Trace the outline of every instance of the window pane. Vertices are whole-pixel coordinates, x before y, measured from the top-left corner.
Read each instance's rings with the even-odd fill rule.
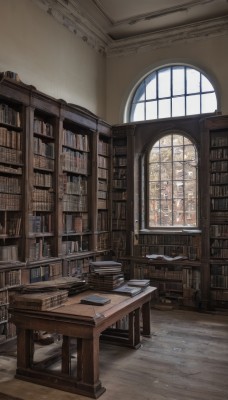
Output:
[[[172,178],[172,164],[170,163],[162,163],[161,166],[161,180],[171,180]]]
[[[187,96],[186,101],[186,115],[189,115],[200,114],[200,95],[194,95],[192,96]]]
[[[173,148],[173,160],[175,161],[179,161],[183,160],[183,146],[176,146],[174,147]]]
[[[181,95],[185,93],[185,78],[184,67],[174,67],[173,70],[173,96],[177,95]],[[181,115],[183,115],[182,113]]]
[[[151,102],[146,102],[146,120],[153,119],[157,119],[157,101],[149,101]]]
[[[173,225],[176,226],[183,226],[184,224],[184,216],[183,207],[183,203],[182,199],[175,199],[173,203]]]
[[[166,68],[161,70],[158,72],[158,96],[159,98],[170,97],[171,95],[171,72],[170,68]]]
[[[149,184],[149,198],[152,199],[160,199],[160,182],[158,183],[153,182]]]
[[[183,181],[174,181],[173,184],[173,198],[183,198],[184,194],[184,192]]]
[[[196,161],[196,151],[194,146],[193,145],[189,145],[184,147],[184,160],[187,161],[187,160],[192,161]]]
[[[164,147],[160,149],[160,156],[161,162],[168,162],[166,161],[171,162],[172,160],[172,151],[171,147]]]
[[[161,225],[164,226],[168,226],[172,225],[172,201],[170,200],[162,200],[161,203]]]
[[[154,200],[150,200],[149,205],[150,212],[149,215],[149,222],[150,226],[160,226],[160,201]]]
[[[179,97],[172,98],[172,116],[175,117],[180,116],[184,116],[185,114],[185,97],[183,96]]]
[[[203,75],[201,73],[201,80],[202,88],[202,92],[210,91],[214,91],[214,89],[212,85],[208,79]]]
[[[188,68],[187,67],[186,72],[187,90],[187,94],[194,93],[199,93],[200,91],[200,73],[194,69]]]
[[[132,121],[141,121],[145,119],[144,110],[144,103],[139,103],[133,106],[133,116]]]
[[[163,100],[159,100],[158,105],[159,114],[159,118],[167,118],[171,116],[171,100],[169,99],[165,99]]]
[[[172,140],[171,142],[172,136],[173,135],[167,135],[160,139],[160,147],[164,147],[171,146]]]
[[[133,99],[133,103],[137,103],[141,101],[144,101],[145,99],[145,85],[144,80],[140,85],[136,91],[134,96]]]
[[[183,179],[184,171],[183,167],[183,163],[181,162],[174,162],[173,165],[173,179],[175,180],[179,180]]]
[[[149,180],[152,181],[159,181],[160,179],[160,164],[158,163],[153,163],[149,165]]]
[[[195,166],[193,166],[189,163],[187,163],[185,164],[184,179],[191,180],[193,179],[194,181],[196,178],[196,170]]]
[[[159,156],[160,152],[158,147],[153,147],[150,153],[149,160],[149,162],[154,162],[159,161]]]
[[[161,184],[161,199],[172,199],[172,182],[170,181],[162,181]]]
[[[182,135],[179,135],[173,134],[173,145],[176,146],[181,145],[179,146],[183,145],[183,139],[184,139]]]
[[[216,98],[215,93],[210,93],[212,94],[202,94],[202,113],[206,113],[215,112],[217,109],[217,102]]]
[[[151,75],[145,79],[146,91],[146,98],[147,100],[151,99],[155,99],[157,98],[156,85],[156,74],[153,74]]]

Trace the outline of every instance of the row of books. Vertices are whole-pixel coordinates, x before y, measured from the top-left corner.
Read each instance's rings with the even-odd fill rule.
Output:
[[[19,216],[15,216],[11,217],[8,217],[6,221],[0,221],[0,235],[17,236],[19,236],[21,233],[21,217]]]
[[[21,179],[17,177],[0,176],[0,192],[5,193],[11,193],[20,194],[21,192]]]
[[[20,194],[0,193],[0,210],[16,211],[21,209],[21,203],[22,197]]]
[[[211,161],[222,160],[227,159],[228,157],[228,149],[226,148],[220,148],[216,149],[211,149],[210,153],[210,157]]]
[[[55,154],[54,143],[48,143],[44,142],[41,138],[34,137],[33,142],[33,146],[34,154],[36,154],[49,158],[54,159]]]
[[[127,173],[127,169],[125,168],[114,168],[113,175],[113,179],[126,179]]]
[[[49,137],[53,137],[53,125],[48,122],[46,122],[42,119],[38,119],[40,118],[35,117],[33,123],[33,127],[34,133],[36,133],[44,135]]]
[[[211,171],[214,172],[227,172],[228,170],[228,161],[221,160],[219,161],[215,161],[211,162]]]
[[[88,231],[89,227],[89,222],[88,217],[89,219],[88,213],[83,213],[82,215],[72,214],[65,214],[64,212],[63,217],[63,229],[65,233],[80,233]]]
[[[104,169],[108,169],[109,167],[109,158],[99,155],[98,156],[98,167]]]
[[[228,146],[228,132],[225,132],[223,136],[213,135],[211,137],[211,146],[217,147],[222,146]]]
[[[0,250],[0,261],[17,261],[18,259],[18,245],[1,245]]]
[[[227,275],[228,277],[228,264],[212,264],[211,267],[211,274],[214,275]]]
[[[74,182],[70,181],[65,183],[64,186],[64,193],[69,194],[71,194],[83,196],[87,195],[87,181],[84,181],[82,185],[81,178],[80,176],[74,176],[74,178],[78,178],[78,182]]]
[[[0,159],[1,163],[7,163],[18,164],[22,164],[22,151],[20,150],[13,149],[0,146]]]
[[[212,211],[221,210],[228,210],[228,197],[224,198],[212,198],[211,201],[211,209]],[[227,184],[228,182],[228,173],[227,175]]]
[[[114,157],[113,159],[113,163],[114,167],[126,167],[127,165],[127,158],[126,156],[124,157]]]
[[[113,179],[112,185],[113,183],[113,189],[126,189],[127,187],[127,180],[125,179]]]
[[[49,173],[44,173],[34,172],[33,178],[33,182],[34,186],[41,186],[45,187],[50,188],[53,186],[53,174]]]
[[[99,167],[98,170],[98,178],[101,179],[108,180],[109,175],[109,171],[108,169],[104,169]]]
[[[22,175],[22,168],[18,166],[12,166],[0,164],[0,172],[13,174],[16,175]]]
[[[210,186],[210,195],[212,196],[221,197],[228,196],[228,184],[227,186],[225,185],[213,185],[215,186]]]
[[[32,194],[32,199],[34,203],[36,202],[43,203],[47,203],[53,205],[54,201],[54,193],[49,191],[49,190],[38,188],[34,188]]]
[[[78,240],[66,240],[62,242],[62,253],[66,255],[76,253],[82,251],[89,251],[89,247],[88,238],[87,238],[83,236]]]
[[[86,196],[78,196],[66,194],[64,194],[63,197],[63,211],[66,212],[87,212],[88,210],[88,197]]]
[[[88,153],[81,153],[77,151],[74,151],[70,149],[65,149],[65,150],[61,155],[61,160],[62,170],[64,170],[76,173],[81,174],[87,175],[89,172],[89,164]]]
[[[127,206],[126,208],[126,203],[122,202],[113,202],[113,214],[112,212],[113,219],[126,219],[126,212]]]
[[[88,135],[81,134],[70,131],[71,130],[64,129],[63,132],[63,146],[68,146],[80,151],[89,152],[89,144]]]
[[[110,234],[108,232],[106,233],[100,233],[97,238],[97,250],[108,250],[111,246]]]
[[[104,142],[103,140],[99,140],[98,145],[98,154],[102,155],[109,156],[109,151],[110,153],[109,149],[110,149],[109,143]]]
[[[19,270],[1,271],[0,269],[0,288],[5,288],[13,286],[20,285],[21,283],[21,271]]]
[[[21,145],[22,142],[21,137],[21,132],[14,131],[12,130],[8,130],[8,129],[4,127],[0,127],[0,146],[6,147],[18,150],[21,150],[22,146]]]
[[[228,289],[228,276],[226,275],[211,275],[211,287],[226,289]]]
[[[49,232],[49,233],[53,231],[53,215],[51,214],[46,214],[46,213],[43,215],[29,215],[29,232],[32,233],[44,233]]]
[[[54,171],[54,160],[51,158],[43,156],[38,154],[34,154],[33,158],[34,168],[40,169],[44,170],[44,169],[52,171]]]
[[[210,251],[211,257],[212,258],[219,258],[223,259],[228,258],[228,248],[211,248],[211,253]]]
[[[162,234],[152,234],[154,235],[146,234],[143,234],[139,235],[139,244],[152,245],[182,245],[195,246],[200,243],[200,238],[196,236],[187,234],[180,234],[182,235],[174,234],[170,235]]]
[[[103,180],[98,180],[98,191],[102,191],[104,192],[108,190],[108,182]]]
[[[228,239],[224,239],[222,238],[220,239],[212,239],[211,242],[211,247],[214,248],[227,248],[228,250]]]
[[[211,173],[210,177],[210,181],[212,185],[215,184],[228,184],[228,172],[218,172],[214,173]]]
[[[51,257],[52,253],[52,247],[51,243],[47,239],[41,238],[37,239],[30,240],[29,255],[29,260],[31,261],[35,261],[44,258]]]
[[[18,127],[22,126],[21,125],[20,113],[16,110],[11,107],[7,104],[0,104],[0,123],[4,123],[10,125]]]
[[[97,230],[100,231],[106,231],[108,230],[109,220],[108,211],[106,210],[100,210],[98,211],[97,222]]]

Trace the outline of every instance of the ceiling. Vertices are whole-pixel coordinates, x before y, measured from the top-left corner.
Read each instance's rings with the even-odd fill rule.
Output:
[[[33,1],[73,32],[81,37],[84,41],[103,52],[108,53],[118,52],[124,49],[150,44],[158,41],[159,47],[161,44],[161,38],[164,37],[164,42],[167,46],[167,39],[173,38],[174,40],[199,36],[212,34],[213,35],[223,34],[228,32],[228,0],[31,0]]]

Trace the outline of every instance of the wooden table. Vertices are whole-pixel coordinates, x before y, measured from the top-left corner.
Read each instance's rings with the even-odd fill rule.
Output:
[[[105,391],[99,379],[99,346],[100,338],[107,338],[136,349],[140,346],[140,335],[150,335],[150,300],[156,288],[148,287],[141,293],[133,297],[111,293],[95,292],[87,291],[73,297],[69,297],[66,303],[54,309],[43,311],[36,311],[23,309],[11,308],[11,319],[17,328],[17,364],[16,377],[20,379],[70,392],[97,398]],[[61,372],[56,372],[39,368],[33,360],[34,348],[33,333],[36,329],[62,335]],[[81,298],[90,294],[96,294],[110,298],[111,302],[102,306],[86,305],[80,303]],[[71,375],[71,348],[70,344],[71,338],[77,338],[77,370],[76,377]],[[110,328],[128,314],[129,316],[129,321],[127,333],[120,329],[114,330],[112,335]],[[140,318],[142,322],[142,328],[140,328]]]

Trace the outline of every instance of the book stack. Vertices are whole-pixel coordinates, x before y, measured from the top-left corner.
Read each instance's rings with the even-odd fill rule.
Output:
[[[122,270],[122,264],[117,262],[111,261],[98,261],[90,263],[90,272],[88,275],[88,282],[90,287],[95,290],[100,290],[109,291],[120,286],[124,281],[124,276]]]
[[[37,293],[23,294],[15,295],[11,305],[15,308],[35,310],[39,311],[41,310],[45,310],[59,306],[65,302],[67,300],[68,296],[68,291],[64,290],[58,290],[60,291],[50,292]]]

